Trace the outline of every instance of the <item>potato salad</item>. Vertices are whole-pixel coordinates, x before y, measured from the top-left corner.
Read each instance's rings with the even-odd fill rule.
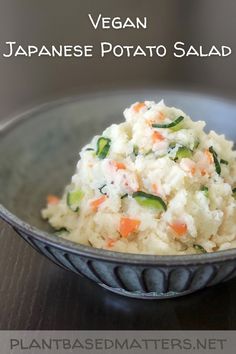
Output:
[[[182,111],[176,108],[166,106],[164,102],[143,101],[134,103],[124,111],[125,121],[120,124],[113,124],[100,135],[94,137],[90,143],[83,147],[75,172],[62,197],[48,195],[47,206],[42,212],[42,216],[49,221],[58,236],[78,243],[112,251],[158,255],[179,255],[220,251],[236,247],[236,153],[233,149],[233,143],[212,131],[208,134],[204,131],[205,121],[194,121]]]

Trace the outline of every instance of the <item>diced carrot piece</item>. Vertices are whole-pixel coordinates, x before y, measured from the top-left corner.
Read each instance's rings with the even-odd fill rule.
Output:
[[[117,240],[116,240],[109,238],[106,240],[106,247],[111,248],[113,247]]]
[[[209,163],[211,164],[215,161],[214,160],[212,153],[208,150],[206,149],[204,152],[205,155]]]
[[[102,195],[102,196],[97,199],[96,199],[92,201],[91,202],[90,204],[93,211],[96,212],[98,208],[107,198],[107,196],[106,195]]]
[[[153,126],[151,125],[157,123],[157,121],[161,122],[165,120],[165,116],[162,112],[158,112],[156,116],[152,118],[146,120],[146,124],[150,126]]]
[[[181,160],[180,165],[182,169],[183,167],[184,171],[191,173],[192,177],[195,174],[197,169],[196,168],[196,163],[190,159],[189,158],[185,158]]]
[[[165,138],[162,134],[157,131],[154,131],[152,135],[152,139],[154,143],[156,142],[165,140]]]
[[[120,233],[122,237],[127,237],[131,234],[138,230],[139,227],[141,222],[140,221],[140,220],[128,218],[129,217],[121,217],[120,221],[119,230]]]
[[[191,168],[191,174],[194,175],[195,175],[196,171],[196,167],[195,166]]]
[[[154,193],[158,193],[158,187],[156,183],[153,183],[152,185],[152,189]]]
[[[158,119],[161,121],[165,120],[165,116],[163,112],[158,112]]]
[[[179,222],[172,222],[174,223],[170,224],[169,225],[174,232],[179,236],[184,236],[187,232],[188,231],[187,226],[185,223]]]
[[[201,169],[200,172],[202,176],[205,176],[207,173],[208,172],[204,169]]]
[[[136,113],[140,113],[139,112],[142,108],[146,106],[144,102],[140,102],[136,103],[133,107],[133,109]]]
[[[122,169],[126,169],[126,165],[124,163],[120,162],[118,162],[114,161],[113,163],[117,170]]]
[[[60,200],[57,196],[53,195],[52,196],[51,194],[47,196],[47,204],[50,205],[56,205],[58,204]]]

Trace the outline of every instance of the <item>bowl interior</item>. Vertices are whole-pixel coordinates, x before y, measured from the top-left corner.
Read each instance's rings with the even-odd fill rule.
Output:
[[[224,134],[229,138],[236,142],[235,122],[236,118],[236,104],[225,100],[193,93],[169,90],[154,89],[150,90],[118,91],[83,96],[47,105],[28,113],[6,128],[0,125],[0,187],[0,203],[18,217],[34,226],[46,231],[50,230],[48,224],[40,218],[40,210],[44,206],[47,193],[61,194],[65,185],[69,182],[75,168],[80,148],[96,134],[100,134],[109,124],[122,122],[123,118],[122,113],[125,107],[133,103],[144,99],[157,101],[164,98],[167,105],[173,105],[182,109],[194,119],[202,119],[207,121],[208,128]]]

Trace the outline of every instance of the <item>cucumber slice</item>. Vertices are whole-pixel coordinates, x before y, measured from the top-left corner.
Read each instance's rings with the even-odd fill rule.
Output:
[[[229,162],[223,159],[222,160],[221,158],[220,163],[225,165],[229,165]]]
[[[140,191],[133,193],[132,197],[135,199],[138,204],[144,207],[151,208],[159,210],[166,211],[167,210],[167,206],[165,202],[160,197]]]
[[[221,166],[219,162],[217,153],[216,152],[212,146],[209,148],[209,152],[213,155],[214,162],[215,164],[215,168],[218,175],[222,174],[221,173]]]
[[[202,186],[200,190],[204,193],[205,197],[207,197],[208,199],[209,195],[209,188],[206,186]]]
[[[82,199],[84,195],[84,193],[79,189],[72,191],[67,193],[67,204],[70,209],[75,212],[78,212],[79,210],[79,206]]]
[[[202,246],[198,244],[194,244],[193,247],[197,252],[198,253],[207,253],[207,252],[204,248],[203,246],[202,248]]]
[[[176,149],[176,143],[171,143],[169,146],[169,150],[168,152],[172,160],[177,161],[179,159],[185,158],[189,158],[192,157],[193,151],[189,148],[185,146],[179,146],[176,152],[172,150]]]
[[[99,188],[98,188],[101,194],[106,195],[108,194],[103,191],[103,189],[108,185],[106,184],[103,185]]]
[[[234,199],[236,199],[236,189],[235,187],[232,191]]]
[[[134,145],[133,148],[133,153],[136,157],[139,153],[139,147],[136,145]]]
[[[54,235],[61,236],[69,233],[69,232],[66,228],[62,228],[60,229],[59,229],[54,232],[56,234]]]
[[[184,119],[184,118],[185,117],[181,116],[179,117],[172,122],[168,124],[152,124],[152,127],[155,128],[165,128],[165,129],[167,128],[172,130],[173,131],[177,131],[181,129],[182,127],[182,123]]]
[[[193,148],[196,149],[198,148],[200,144],[200,140],[197,138],[194,143],[194,144]]]
[[[100,137],[97,142],[97,146],[96,155],[97,155],[99,159],[104,159],[107,155],[109,151],[111,142],[110,138]]]
[[[145,156],[147,156],[151,154],[152,153],[153,153],[152,149],[148,150],[144,155]]]
[[[192,157],[192,150],[191,150],[188,148],[184,146],[180,146],[182,147],[179,147],[176,153],[175,159],[189,158]]]

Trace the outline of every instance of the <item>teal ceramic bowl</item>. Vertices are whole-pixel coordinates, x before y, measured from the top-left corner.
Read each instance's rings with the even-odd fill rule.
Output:
[[[61,194],[65,185],[69,182],[75,168],[79,150],[86,143],[96,134],[101,133],[104,128],[112,123],[123,121],[122,111],[133,102],[147,99],[156,101],[164,98],[167,104],[180,107],[195,119],[203,119],[207,121],[209,128],[225,134],[236,142],[236,103],[213,97],[188,92],[153,89],[151,90],[121,91],[106,92],[70,98],[44,105],[6,122],[0,125],[0,216],[7,222],[33,247],[57,264],[78,274],[86,277],[109,290],[124,295],[143,299],[166,298],[188,294],[204,287],[213,285],[231,278],[236,275],[236,249],[209,254],[178,256],[158,256],[126,254],[97,249],[73,243],[55,236],[47,223],[41,219],[40,210],[45,204],[45,197],[50,193]]]

